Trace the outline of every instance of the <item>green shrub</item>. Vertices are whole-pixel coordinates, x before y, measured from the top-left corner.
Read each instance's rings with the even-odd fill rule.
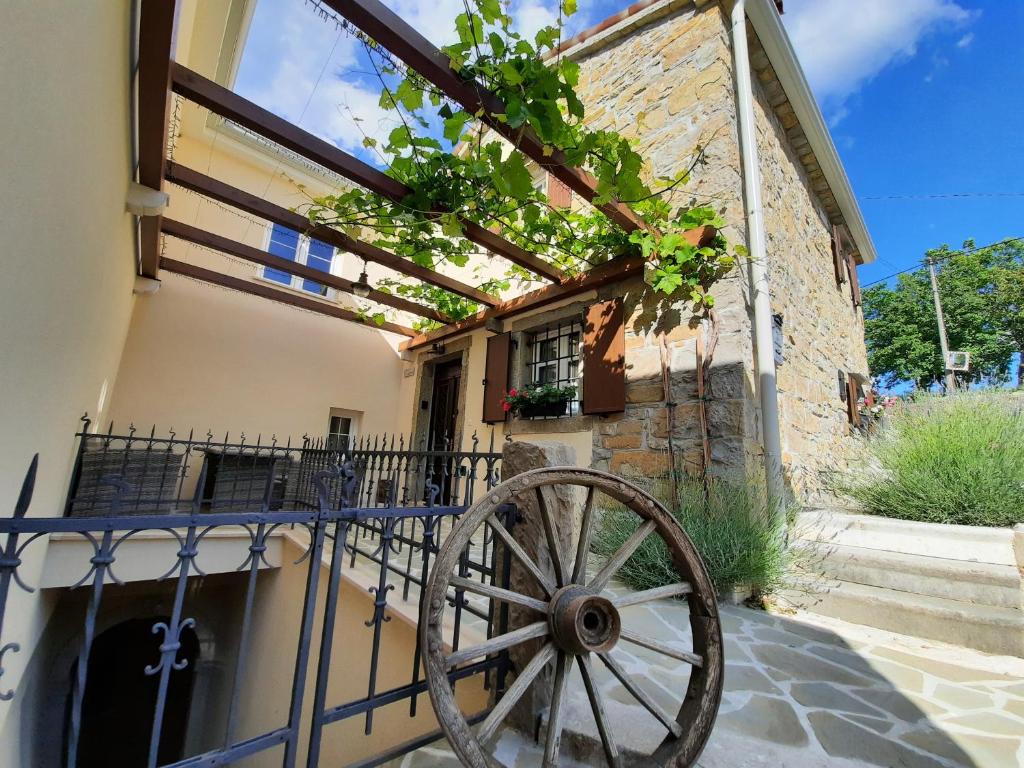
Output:
[[[1008,526],[1024,521],[1024,401],[1018,396],[1002,394],[964,394],[946,398],[929,396],[897,408],[879,434],[868,443],[868,464],[841,483],[839,489],[862,504],[870,514],[915,521],[990,526]]]
[[[717,591],[724,592],[737,585],[756,584],[765,593],[780,584],[786,561],[781,528],[774,504],[768,504],[755,484],[714,479],[710,482],[706,499],[703,483],[697,479],[681,477],[675,503],[666,505],[681,525],[702,557]],[[636,552],[619,571],[619,577],[635,589],[645,589],[677,582],[679,578],[672,565],[666,546],[659,536],[648,537]],[[635,530],[640,522],[635,514],[621,507],[612,506],[603,509],[594,538],[593,552],[607,557],[615,552]],[[663,501],[670,499],[670,478],[627,478]]]

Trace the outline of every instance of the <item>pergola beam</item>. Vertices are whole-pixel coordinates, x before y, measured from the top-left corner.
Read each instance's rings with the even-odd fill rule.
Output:
[[[299,263],[184,223],[166,218],[162,219],[162,231],[167,235],[208,248],[257,264],[274,269],[328,286],[345,293],[354,294],[352,281]],[[450,323],[453,319],[437,310],[372,288],[367,299],[376,303],[443,323]]]
[[[480,115],[481,120],[588,202],[592,203],[596,196],[597,180],[585,170],[568,164],[563,152],[557,150],[552,153],[529,126],[512,128],[493,116],[506,114],[507,108],[500,98],[476,81],[466,79],[453,69],[447,56],[379,0],[324,0],[325,3],[351,22],[473,115]],[[644,222],[625,204],[613,200],[596,206],[627,233],[645,227]]]
[[[586,272],[566,280],[561,284],[544,287],[504,302],[465,319],[438,329],[420,334],[400,345],[402,350],[414,350],[458,334],[486,326],[489,322],[537,308],[643,274],[645,259],[637,254],[613,259]],[[684,238],[696,246],[708,245],[718,232],[714,227],[706,226],[684,233]]]
[[[139,21],[138,99],[137,111],[138,133],[138,179],[140,184],[155,190],[162,190],[170,111],[170,71],[173,53],[178,3],[174,0],[142,0]],[[140,249],[138,270],[144,277],[157,278],[160,259],[160,216],[147,216],[141,218]]]
[[[192,191],[271,222],[302,233],[371,262],[376,263],[477,302],[490,306],[501,302],[498,298],[433,270],[421,266],[369,243],[354,239],[327,225],[312,226],[308,218],[177,163],[168,162],[166,173],[167,180]]]
[[[316,313],[354,322],[370,329],[381,330],[414,338],[417,334],[412,328],[388,322],[379,325],[365,319],[356,313],[328,302],[273,288],[254,281],[223,274],[212,270],[164,257],[161,262],[162,269],[204,282],[245,293],[254,295]]]
[[[383,197],[399,203],[413,193],[410,188],[335,146],[307,132],[231,91],[174,62],[171,68],[172,89],[179,95],[222,116]],[[539,276],[557,283],[565,277],[561,271],[534,254],[474,223],[460,217],[464,236],[473,242]],[[432,212],[440,215],[447,211],[439,210]]]

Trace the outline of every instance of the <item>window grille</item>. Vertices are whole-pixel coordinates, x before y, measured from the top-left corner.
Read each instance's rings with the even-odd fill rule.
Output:
[[[567,415],[578,415],[580,411],[581,378],[580,345],[582,334],[582,324],[576,320],[565,320],[527,335],[528,356],[526,381],[530,384],[554,384],[560,386],[576,386],[576,395],[568,404]]]

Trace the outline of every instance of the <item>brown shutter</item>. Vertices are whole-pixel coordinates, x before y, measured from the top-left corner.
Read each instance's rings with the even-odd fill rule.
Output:
[[[511,333],[507,332],[487,338],[482,420],[486,423],[502,422],[506,416],[502,402],[509,386],[511,342]]]
[[[857,271],[857,267],[856,260],[851,252],[846,255],[851,289],[851,293],[854,307],[861,307],[861,293]]]
[[[852,375],[847,374],[847,404],[848,420],[851,425],[857,426],[860,422],[858,404],[859,387],[856,381]]]
[[[547,173],[547,194],[550,206],[557,208],[567,208],[571,207],[572,193],[571,189],[565,184],[549,173]]]
[[[841,231],[839,225],[833,225],[831,242],[835,276],[836,281],[839,286],[846,281],[847,266]]]
[[[585,316],[582,353],[583,367],[583,382],[582,407],[585,414],[615,413],[625,410],[625,357],[623,300],[619,297],[588,306]]]

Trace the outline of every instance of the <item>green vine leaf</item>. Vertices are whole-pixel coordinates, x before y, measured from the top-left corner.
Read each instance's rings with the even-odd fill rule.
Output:
[[[559,26],[545,27],[529,39],[518,33],[501,0],[466,0],[466,10],[453,20],[458,41],[442,48],[454,69],[493,93],[505,107],[491,118],[514,130],[527,126],[541,143],[546,158],[560,152],[568,164],[587,170],[596,180],[595,206],[615,201],[629,204],[646,226],[629,235],[592,207],[555,208],[534,182],[535,168],[478,121],[485,116],[483,108],[472,115],[413,71],[399,71],[389,57],[367,44],[366,52],[381,82],[380,107],[393,115],[395,125],[385,139],[365,137],[362,145],[386,163],[385,172],[408,187],[411,193],[398,202],[356,187],[314,200],[307,213],[312,224],[333,226],[354,237],[364,238],[420,266],[433,269],[446,264],[465,268],[479,249],[464,237],[465,220],[494,231],[572,276],[617,256],[640,254],[649,263],[644,276],[656,292],[693,303],[696,312],[714,306],[709,290],[748,253],[741,247],[732,248],[720,235],[698,249],[682,234],[706,226],[720,230],[726,225],[718,211],[706,206],[674,206],[672,196],[689,178],[689,171],[656,179],[652,189],[649,171],[632,141],[616,132],[587,127],[585,106],[576,91],[581,76],[579,63],[561,56],[547,56],[558,47],[562,35]],[[383,282],[384,287],[421,302],[457,319],[478,310],[474,304],[435,288]],[[532,283],[533,275],[512,264],[505,273],[502,291],[514,282]],[[562,0],[561,10],[564,17],[576,12],[576,0]],[[704,157],[699,147],[695,164]]]

